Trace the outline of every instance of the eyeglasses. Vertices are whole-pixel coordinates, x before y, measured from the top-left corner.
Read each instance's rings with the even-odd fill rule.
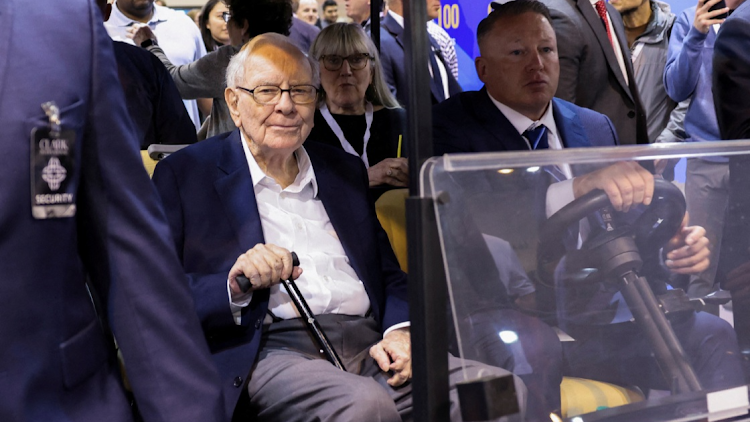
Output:
[[[224,12],[222,12],[222,19],[227,23],[230,21],[231,17],[232,16],[230,12],[226,11]]]
[[[237,88],[250,94],[257,103],[263,105],[276,105],[280,100],[282,93],[288,92],[293,103],[299,105],[309,104],[316,101],[318,89],[312,85],[294,85],[287,89],[282,89],[277,86],[258,86],[252,90],[238,86]]]
[[[342,66],[345,59],[352,70],[360,70],[367,66],[368,59],[372,59],[368,53],[357,53],[344,57],[337,55],[324,55],[320,57],[320,60],[328,71],[338,71]]]

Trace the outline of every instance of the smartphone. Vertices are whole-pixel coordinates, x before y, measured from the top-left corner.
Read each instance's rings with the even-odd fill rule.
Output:
[[[709,12],[716,10],[722,9],[727,7],[725,1],[726,0],[720,0],[719,2],[710,7]],[[715,19],[725,19],[728,17],[728,13],[724,13],[712,18]]]

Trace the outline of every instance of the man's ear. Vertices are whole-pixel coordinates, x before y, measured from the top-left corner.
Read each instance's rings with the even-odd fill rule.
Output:
[[[475,58],[475,67],[477,74],[479,78],[482,82],[485,82],[485,78],[487,71],[487,64],[482,56],[479,56]]]
[[[245,19],[241,28],[241,30],[243,41],[243,45],[247,43],[250,39],[251,38],[247,35],[249,28],[249,23],[247,19]]]
[[[238,104],[239,98],[238,94],[233,88],[227,87],[225,90],[225,100],[229,109],[230,115],[233,121],[237,127],[241,127],[241,120],[239,108]]]

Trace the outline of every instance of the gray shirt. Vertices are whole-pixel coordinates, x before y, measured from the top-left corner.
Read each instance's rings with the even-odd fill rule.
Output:
[[[202,128],[201,132],[206,129],[206,137],[210,137],[237,129],[231,118],[224,96],[226,86],[225,73],[230,60],[239,50],[234,46],[226,45],[189,64],[178,66],[172,64],[159,46],[153,45],[147,49],[160,59],[172,76],[177,87],[183,99],[212,98],[213,102],[210,118],[206,120],[207,128]]]

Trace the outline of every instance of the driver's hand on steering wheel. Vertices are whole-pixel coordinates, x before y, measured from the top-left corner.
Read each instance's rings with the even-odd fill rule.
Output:
[[[688,219],[688,213],[685,213],[680,229],[669,241],[665,246],[663,250],[665,258],[665,265],[672,273],[679,274],[696,274],[705,271],[708,267],[710,263],[710,251],[708,247],[709,243],[704,227],[699,226],[686,226]]]
[[[641,204],[649,205],[653,197],[654,187],[654,178],[652,174],[635,162],[620,162],[573,179],[573,188],[575,199],[595,189],[601,189],[606,193],[614,209],[618,211],[628,212],[632,206]]]

